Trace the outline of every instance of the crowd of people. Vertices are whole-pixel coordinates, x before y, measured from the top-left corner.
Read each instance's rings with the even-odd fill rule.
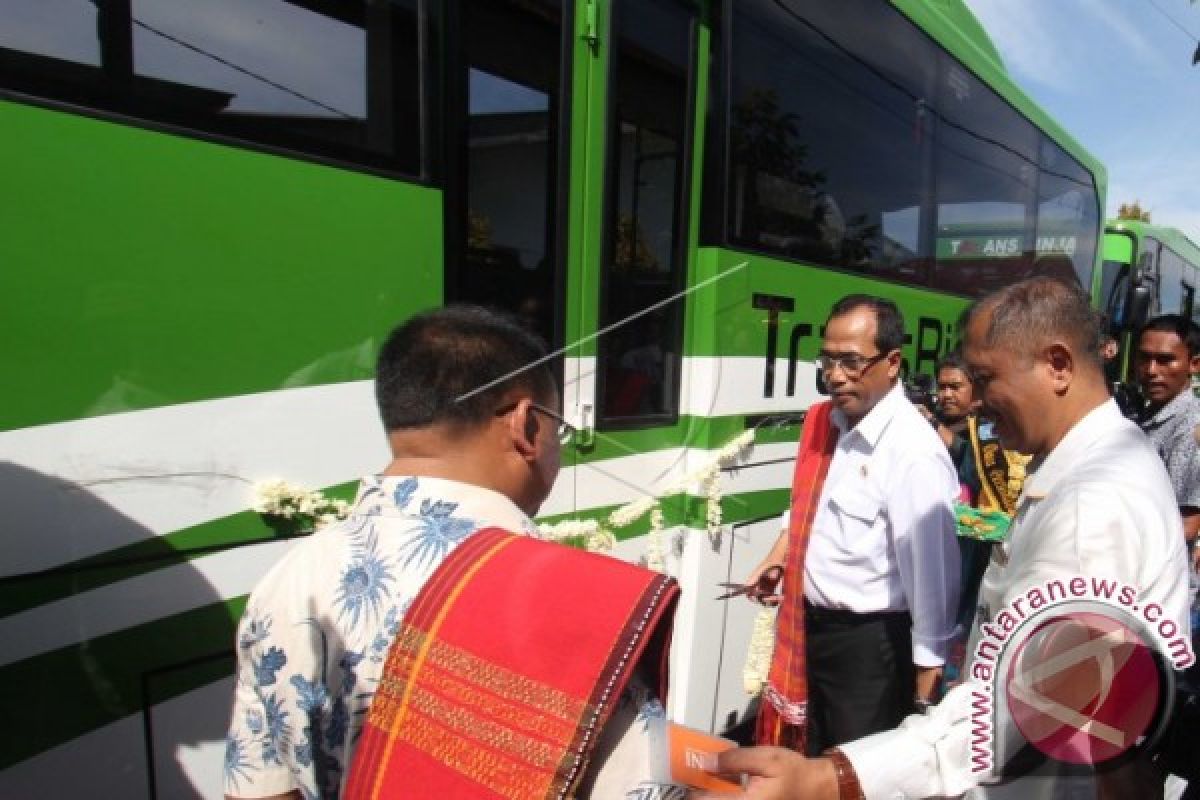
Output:
[[[1146,400],[1135,425],[1117,409],[1104,374],[1101,324],[1080,288],[1037,277],[1001,290],[973,304],[962,319],[963,346],[936,365],[936,404],[913,405],[902,386],[903,317],[893,301],[863,294],[844,297],[829,311],[818,359],[828,397],[807,410],[789,505],[777,542],[746,580],[747,597],[778,608],[776,642],[752,745],[722,752],[711,771],[744,779],[747,799],[951,797],[988,787],[995,792],[1045,768],[1005,757],[982,773],[968,759],[973,717],[968,671],[982,630],[1030,587],[1074,576],[1103,576],[1133,587],[1180,631],[1189,631],[1189,550],[1200,528],[1200,405],[1190,388],[1200,365],[1200,333],[1185,317],[1159,316],[1137,333],[1133,357]],[[647,718],[661,715],[675,581],[632,565],[537,540],[532,519],[555,481],[564,429],[560,395],[540,341],[513,319],[475,307],[446,307],[411,318],[392,332],[379,357],[375,391],[393,459],[378,476],[364,477],[351,517],[298,544],[255,588],[239,628],[236,695],[226,755],[227,795],[232,798],[540,797],[683,798],[686,791],[651,776]],[[1088,773],[1099,797],[1162,796],[1165,776],[1149,747]],[[996,746],[1016,735],[1000,721]]]

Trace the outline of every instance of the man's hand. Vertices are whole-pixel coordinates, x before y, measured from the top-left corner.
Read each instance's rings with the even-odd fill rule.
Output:
[[[838,789],[836,772],[832,761],[827,758],[809,759],[791,750],[775,747],[734,748],[717,755],[717,771],[724,775],[746,774],[751,777],[744,792],[736,796],[748,800],[838,800]],[[690,800],[723,800],[731,796],[692,791],[689,795]]]
[[[943,667],[926,667],[916,666],[916,674],[915,697],[918,701],[929,703],[933,702],[936,690],[943,673]]]
[[[748,593],[750,599],[768,606],[777,606],[781,600],[776,592],[782,576],[782,570],[772,570],[773,567],[780,567],[785,563],[787,543],[787,536],[786,531],[780,535],[768,554],[751,572],[745,581],[745,585],[754,587],[755,591]]]

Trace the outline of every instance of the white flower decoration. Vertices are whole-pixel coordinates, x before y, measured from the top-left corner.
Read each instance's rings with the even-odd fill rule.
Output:
[[[273,478],[256,483],[253,488],[254,498],[251,508],[260,514],[298,521],[302,529],[308,526],[314,531],[347,517],[351,507],[345,500],[326,498],[321,491],[311,491],[304,487],[291,484],[281,479]]]

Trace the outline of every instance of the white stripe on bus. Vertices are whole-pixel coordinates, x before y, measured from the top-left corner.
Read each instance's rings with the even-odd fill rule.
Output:
[[[382,467],[388,459],[369,380],[217,399],[0,432],[0,447],[8,473],[0,491],[11,529],[24,534],[0,538],[0,576],[42,570],[247,510],[252,502],[251,483],[276,476],[312,488],[351,482]],[[682,414],[717,416],[800,410],[815,397],[762,399],[761,358],[685,358]],[[680,477],[679,447],[583,467],[577,480],[570,469],[564,470],[543,514],[556,514],[628,501],[637,495],[630,487],[659,487]],[[578,420],[580,400],[572,387],[593,385],[594,359],[568,359],[565,373],[578,379],[567,388],[567,415]],[[811,365],[802,365],[796,388],[811,387]],[[686,463],[695,465],[710,454],[694,450]]]

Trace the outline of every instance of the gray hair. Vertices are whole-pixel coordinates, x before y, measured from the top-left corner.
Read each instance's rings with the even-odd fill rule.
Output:
[[[1005,287],[978,300],[968,309],[963,318],[962,331],[982,314],[990,314],[983,344],[987,348],[1003,346],[1023,357],[1033,357],[1037,349],[1056,339],[1069,343],[1076,358],[1100,368],[1101,319],[1091,307],[1089,295],[1079,286],[1048,277],[1034,277]]]

